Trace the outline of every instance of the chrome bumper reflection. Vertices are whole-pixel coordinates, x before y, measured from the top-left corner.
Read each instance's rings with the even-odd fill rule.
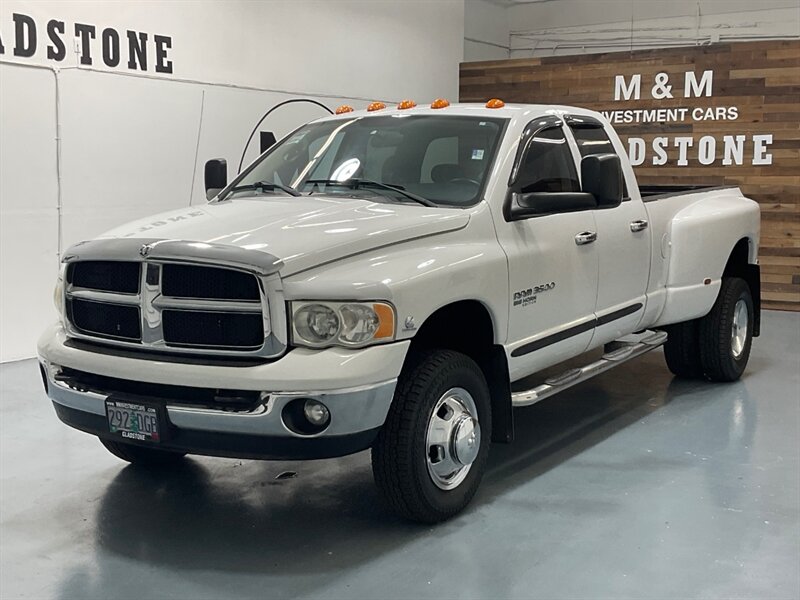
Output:
[[[371,430],[383,425],[393,398],[396,382],[392,380],[356,388],[323,391],[263,392],[262,402],[252,410],[222,410],[167,403],[167,412],[170,423],[179,428],[224,433],[304,438],[309,437],[341,436]],[[49,396],[54,402],[79,411],[105,416],[105,401],[109,395],[101,390],[72,386],[58,377],[62,367],[49,363],[43,363]],[[298,398],[311,398],[323,402],[331,411],[331,423],[323,432],[312,435],[301,435],[287,428],[280,415],[286,403]]]

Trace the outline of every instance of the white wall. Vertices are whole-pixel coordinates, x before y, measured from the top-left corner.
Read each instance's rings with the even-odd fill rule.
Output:
[[[467,0],[465,8],[465,60],[493,60],[504,57],[517,58],[588,53],[765,39],[800,37],[800,0],[626,0],[539,0],[533,1]],[[500,30],[498,12],[505,13],[505,34]],[[482,44],[471,40],[484,40],[492,44]]]
[[[484,60],[500,60],[509,58],[509,24],[506,6],[498,3],[485,0],[466,0],[464,12],[464,62]]]
[[[262,114],[277,102],[299,96],[313,98],[333,108],[345,102],[361,107],[371,99],[396,100],[408,97],[424,102],[437,96],[457,97],[458,67],[463,51],[463,0],[411,1],[164,2],[152,3],[27,2],[4,0],[0,5],[0,34],[5,53],[0,56],[0,362],[33,356],[38,335],[54,317],[51,295],[61,251],[78,240],[89,238],[127,220],[205,200],[201,169],[208,158],[224,157],[234,173],[246,139]],[[108,26],[120,31],[133,30],[171,36],[173,73],[153,73],[154,47],[149,47],[148,72],[129,71],[125,47],[118,67],[103,65],[101,35]],[[280,136],[302,123],[326,113],[311,104],[295,104],[278,109],[261,127]],[[15,30],[12,13],[29,15],[37,22],[37,52],[32,58],[14,56]],[[72,35],[75,22],[96,25],[91,67],[80,64]],[[67,55],[62,62],[47,59],[47,22],[53,18],[65,22]],[[257,155],[258,135],[248,150],[248,161]]]

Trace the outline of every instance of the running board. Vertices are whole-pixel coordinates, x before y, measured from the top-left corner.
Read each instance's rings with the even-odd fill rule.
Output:
[[[663,331],[647,331],[636,342],[621,342],[611,351],[604,354],[599,360],[579,368],[571,369],[557,376],[549,378],[545,382],[530,390],[515,392],[511,394],[512,406],[526,406],[534,404],[559,392],[566,389],[657,348],[664,344],[667,338],[667,333]]]

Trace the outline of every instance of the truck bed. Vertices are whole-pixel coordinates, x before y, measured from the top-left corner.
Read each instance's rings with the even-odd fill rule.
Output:
[[[732,188],[737,186],[688,185],[640,185],[639,188],[643,202],[650,202],[664,199],[675,196]]]

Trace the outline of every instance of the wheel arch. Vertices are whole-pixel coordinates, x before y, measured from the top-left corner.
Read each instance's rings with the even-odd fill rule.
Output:
[[[754,317],[753,337],[760,336],[761,308],[760,266],[756,263],[757,249],[756,242],[748,237],[742,237],[733,247],[726,263],[723,273],[723,277],[738,277],[743,279],[749,287],[753,301]]]
[[[511,402],[510,379],[506,354],[502,345],[495,343],[496,328],[489,309],[482,302],[475,300],[460,300],[442,306],[425,319],[411,340],[409,356],[416,351],[427,349],[448,349],[460,352],[470,357],[479,365],[489,386],[492,410],[492,433],[491,438],[493,442],[510,443],[513,439],[513,415]]]

